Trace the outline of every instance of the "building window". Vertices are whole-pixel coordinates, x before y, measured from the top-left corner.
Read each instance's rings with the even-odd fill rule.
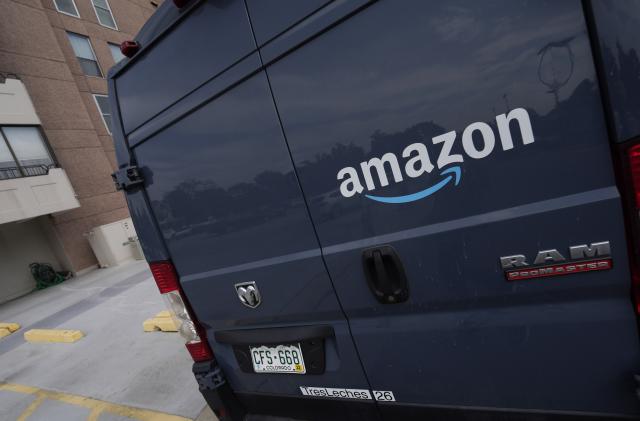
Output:
[[[85,75],[91,76],[102,77],[103,75],[97,61],[94,51],[88,38],[84,36],[68,32],[67,34],[75,54],[79,61]]]
[[[118,30],[111,10],[107,0],[92,0],[92,4],[93,4],[96,15],[100,24],[111,29]]]
[[[125,58],[120,49],[120,46],[116,44],[110,43],[108,43],[111,53],[116,64],[117,63],[121,61],[121,60]]]
[[[54,167],[55,163],[46,141],[39,127],[35,126],[2,126],[0,129],[0,179],[5,179],[29,176],[44,175],[48,173],[49,168]]]
[[[110,105],[109,103],[108,96],[104,95],[99,95],[95,94],[94,97],[95,101],[100,112],[104,123],[107,130],[110,135],[112,132],[112,125]]]
[[[74,0],[54,0],[54,4],[58,12],[79,18],[80,16],[76,6]]]

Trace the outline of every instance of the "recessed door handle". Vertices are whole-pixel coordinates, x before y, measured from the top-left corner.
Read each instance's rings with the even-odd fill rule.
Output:
[[[366,279],[373,294],[379,302],[386,304],[392,304],[404,302],[409,298],[409,291],[407,278],[401,261],[397,253],[393,247],[388,245],[384,245],[368,249],[365,249],[362,253],[362,261]]]

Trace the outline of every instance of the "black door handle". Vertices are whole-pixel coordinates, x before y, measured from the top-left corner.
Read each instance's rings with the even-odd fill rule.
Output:
[[[409,292],[408,283],[402,263],[397,253],[394,248],[388,245],[385,245],[363,250],[362,254],[363,266],[368,284],[372,292],[378,301],[385,304],[401,303],[407,300],[409,296]]]

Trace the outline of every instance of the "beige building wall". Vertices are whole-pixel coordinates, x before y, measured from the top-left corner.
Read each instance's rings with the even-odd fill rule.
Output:
[[[66,31],[88,36],[104,76],[115,62],[106,42],[118,44],[133,37],[155,9],[150,0],[108,0],[119,30],[109,29],[99,24],[90,0],[74,0],[81,18],[77,18],[57,12],[53,0],[0,0],[0,73],[17,75],[24,83],[33,102],[44,131],[61,166],[67,173],[81,206],[76,209],[48,217],[62,247],[71,270],[78,272],[96,265],[97,261],[84,234],[93,227],[127,218],[128,213],[123,195],[115,190],[110,174],[116,169],[113,141],[107,131],[92,94],[107,94],[107,84],[104,78],[85,76],[67,38]]]

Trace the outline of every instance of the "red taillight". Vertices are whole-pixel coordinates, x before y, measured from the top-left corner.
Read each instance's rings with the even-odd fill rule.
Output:
[[[171,262],[155,262],[149,264],[152,273],[161,294],[179,290],[177,274]]]
[[[213,356],[212,352],[209,347],[205,342],[201,341],[197,342],[186,343],[186,347],[195,362],[198,362],[210,360],[214,357]]]
[[[638,270],[632,263],[632,284],[633,298],[635,306],[636,313],[640,316],[640,277],[638,274]]]
[[[631,177],[635,198],[636,209],[640,209],[640,144],[637,144],[628,149],[628,157],[630,169]]]
[[[633,200],[629,200],[629,211],[627,217],[630,228],[629,237],[630,235],[629,244],[631,260],[630,266],[632,277],[632,293],[634,302],[636,309],[636,313],[640,315],[640,248],[638,242],[640,239],[640,143],[630,146],[626,151],[628,168],[625,176],[627,187],[627,192],[633,194]]]
[[[121,53],[125,56],[129,58],[133,57],[138,51],[140,47],[139,43],[135,41],[125,41],[121,43],[120,47]]]
[[[185,339],[186,346],[194,361],[199,362],[213,359],[213,353],[207,342],[205,332],[193,314],[184,295],[181,290],[178,279],[177,273],[173,265],[170,261],[162,261],[149,263],[150,268],[156,283],[169,310],[181,336]]]

